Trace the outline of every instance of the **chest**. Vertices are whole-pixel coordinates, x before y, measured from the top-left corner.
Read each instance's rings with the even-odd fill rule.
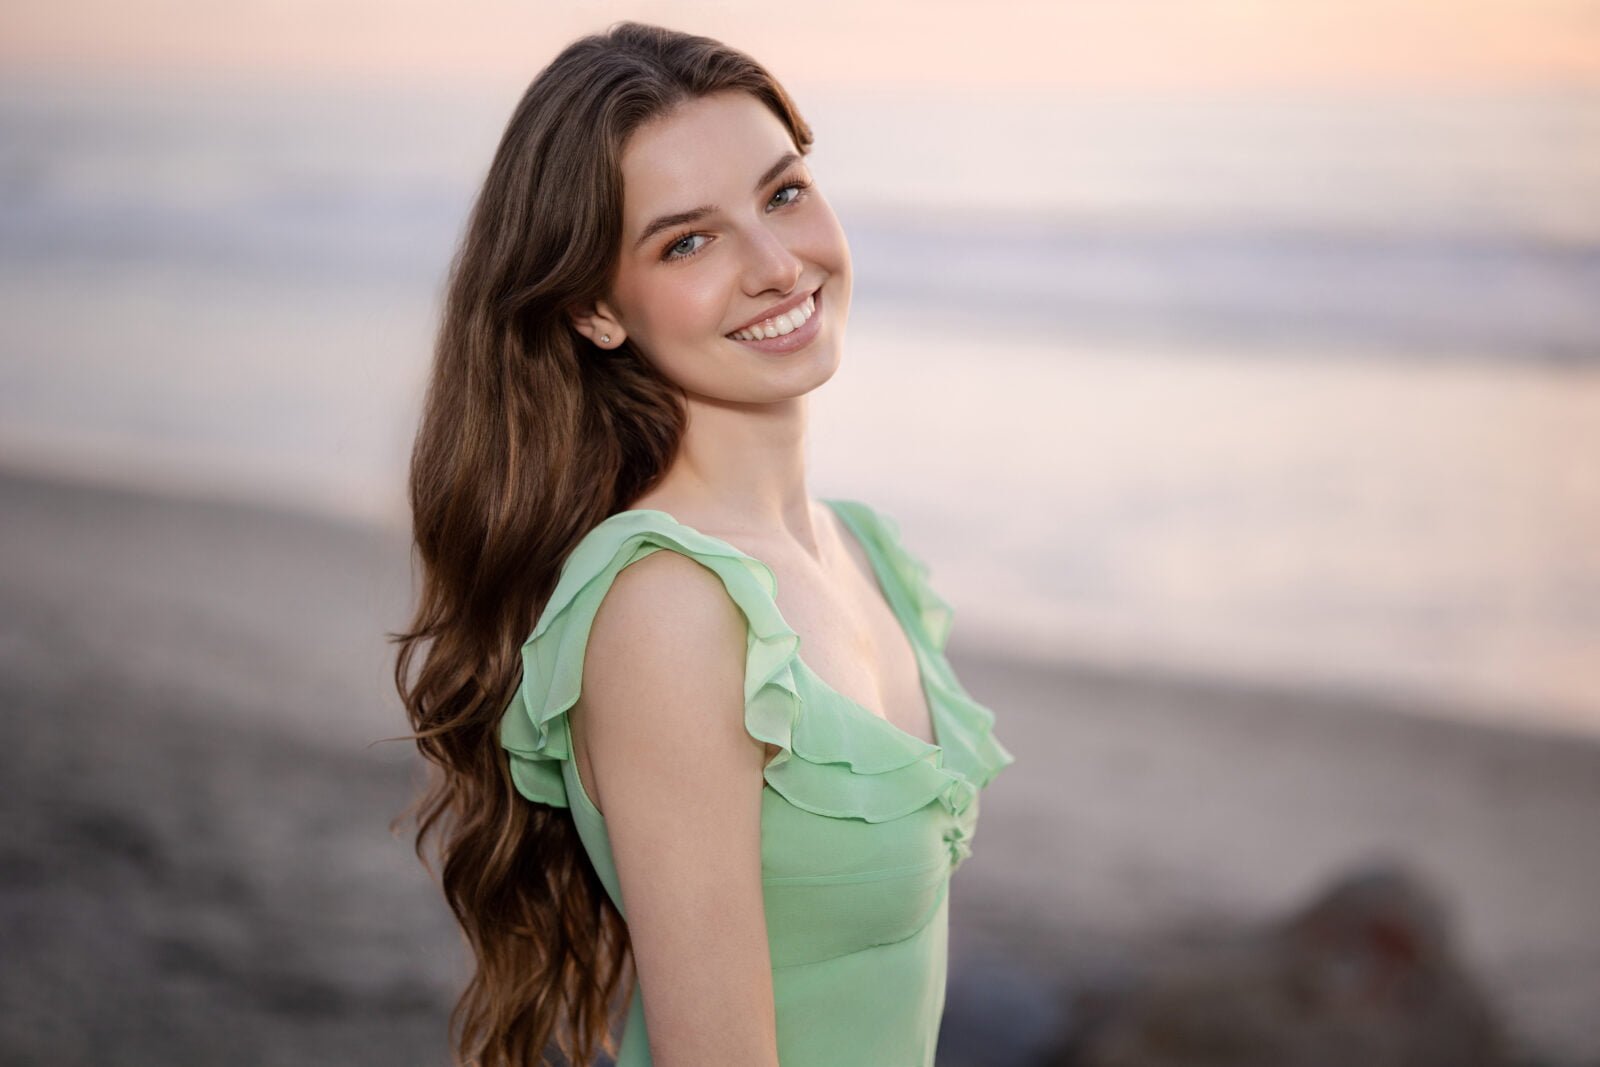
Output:
[[[777,580],[779,611],[800,638],[801,663],[827,688],[910,735],[933,745],[938,742],[917,652],[891,598],[895,593],[885,588],[863,546],[846,531],[829,537],[836,555],[825,571],[803,553],[796,558],[781,553],[764,558]]]

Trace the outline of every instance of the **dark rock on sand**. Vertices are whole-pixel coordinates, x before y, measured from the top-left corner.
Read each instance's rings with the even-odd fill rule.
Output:
[[[1464,966],[1452,938],[1446,906],[1438,894],[1401,865],[1389,864],[1351,874],[1287,920],[1190,949],[1156,967],[1140,984],[1101,1003],[1102,1019],[1079,1032],[1051,1062],[1062,1067],[1504,1067],[1509,1061],[1505,1038],[1484,991]]]

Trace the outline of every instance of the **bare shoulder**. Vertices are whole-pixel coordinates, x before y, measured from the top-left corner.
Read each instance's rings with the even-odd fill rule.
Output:
[[[688,555],[664,548],[635,561],[618,572],[596,613],[587,643],[578,714],[597,794],[607,798],[602,807],[609,819],[615,795],[666,787],[670,775],[721,775],[760,779],[762,746],[744,730],[743,691],[746,620],[716,573]]]
[[[663,548],[623,568],[614,579],[596,613],[588,641],[584,678],[606,689],[631,677],[662,681],[683,673],[682,667],[727,665],[736,657],[741,663],[746,621],[717,574],[692,557]]]

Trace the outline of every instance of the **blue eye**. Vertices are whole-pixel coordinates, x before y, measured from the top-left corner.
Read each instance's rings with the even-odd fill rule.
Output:
[[[704,234],[690,233],[677,238],[668,246],[666,258],[672,258],[679,259],[694,255],[699,251],[698,247],[678,252],[687,242],[692,242],[696,238],[703,238]]]
[[[808,187],[809,183],[796,181],[787,184],[778,190],[778,194],[773,197],[776,201],[778,195],[789,189],[795,190],[795,195],[790,199],[783,202],[778,206],[783,206],[794,203],[803,198],[805,191]]]

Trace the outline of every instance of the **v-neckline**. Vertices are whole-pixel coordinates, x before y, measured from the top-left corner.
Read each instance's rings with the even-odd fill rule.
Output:
[[[864,535],[849,516],[829,498],[820,498],[862,548],[881,596],[897,621],[912,651],[917,668],[919,684],[927,710],[933,742],[925,741],[833,687],[814,670],[797,650],[795,661],[824,692],[861,716],[872,720],[899,737],[937,755],[938,761],[942,765],[946,749],[942,743],[944,732],[939,716],[940,705],[930,680],[925,648],[897,595],[898,587],[885,578],[885,568],[873,539]],[[799,635],[783,616],[777,602],[778,584],[776,572],[769,564],[724,540],[702,532],[663,510],[651,508],[631,508],[613,513],[608,519],[632,513],[653,512],[707,540],[722,546],[738,556],[759,563],[772,578],[773,590],[770,598],[780,621],[800,641]]]

